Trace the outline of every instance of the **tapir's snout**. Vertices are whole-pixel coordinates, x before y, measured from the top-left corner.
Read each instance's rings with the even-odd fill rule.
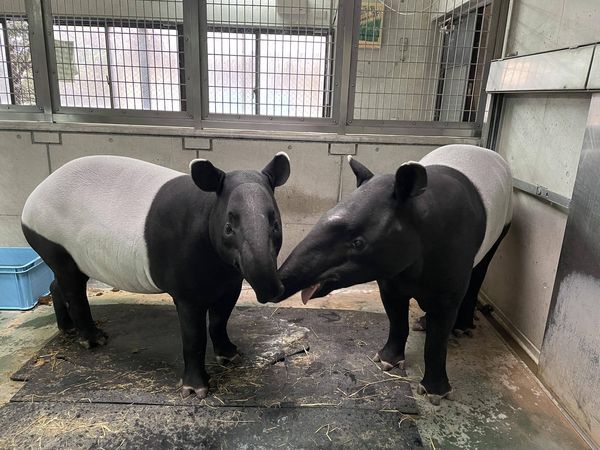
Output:
[[[260,303],[266,303],[280,296],[284,292],[284,287],[278,276],[276,268],[276,253],[272,247],[268,244],[263,242],[257,250],[247,243],[243,246],[241,254],[241,270],[244,276],[255,292],[257,299]]]
[[[264,304],[270,302],[276,301],[283,293],[285,288],[283,284],[278,281],[277,286],[273,285],[270,289],[266,290],[260,290],[254,289],[256,294],[257,300],[260,303]]]

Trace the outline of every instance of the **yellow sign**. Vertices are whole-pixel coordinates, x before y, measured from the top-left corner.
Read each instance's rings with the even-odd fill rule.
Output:
[[[380,48],[381,44],[383,29],[383,24],[384,4],[378,0],[362,0],[361,7],[361,12],[359,32],[359,48]]]

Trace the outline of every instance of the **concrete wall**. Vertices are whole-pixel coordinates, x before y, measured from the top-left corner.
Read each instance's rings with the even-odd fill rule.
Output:
[[[565,212],[522,193],[516,193],[513,226],[491,266],[483,288],[483,295],[496,306],[498,316],[537,362],[539,356],[567,217]],[[589,94],[566,94],[510,95],[505,98],[497,149],[508,161],[516,178],[547,188],[566,197],[571,197],[582,145],[590,98]],[[515,0],[507,42],[507,55],[524,55],[582,44],[600,40],[600,3],[594,0]]]
[[[225,139],[185,138],[180,137],[85,133],[10,131],[0,131],[0,227],[0,246],[27,246],[20,229],[19,216],[27,196],[48,174],[74,158],[95,154],[108,154],[128,156],[187,172],[189,161],[197,157],[207,158],[225,171],[243,168],[262,169],[278,151],[286,151],[291,158],[292,174],[287,184],[276,191],[284,225],[284,246],[280,256],[284,258],[324,212],[355,187],[355,181],[346,161],[346,154],[353,154],[376,172],[392,172],[403,162],[418,159],[439,145],[331,144],[327,142],[313,142]]]
[[[524,55],[561,48],[571,47],[600,41],[600,3],[596,0],[515,0],[514,5],[510,31],[507,43],[507,55]]]
[[[536,361],[539,357],[567,216],[563,211],[523,193],[516,193],[514,199],[515,203],[513,225],[491,266],[483,287],[483,294],[496,307],[499,317]],[[590,98],[589,94],[509,95],[505,100],[497,149],[509,162],[515,178],[543,186],[566,197],[571,197],[583,139]]]

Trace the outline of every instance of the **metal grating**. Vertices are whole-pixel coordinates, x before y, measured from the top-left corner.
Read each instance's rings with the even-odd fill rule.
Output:
[[[35,94],[28,24],[25,12],[24,2],[16,0],[4,0],[0,6],[0,105],[35,105],[36,101]]]
[[[355,100],[353,115],[355,119],[411,121],[473,122],[478,119],[479,101],[483,86],[482,79],[485,65],[492,6],[491,2],[462,0],[362,0],[357,57]]]
[[[331,117],[335,58],[334,51],[337,17],[337,0],[310,2],[287,0],[270,1],[266,0],[246,1],[208,0],[207,5],[208,39],[208,97],[209,113],[293,117]]]
[[[93,0],[51,0],[57,78],[61,107],[108,108],[132,110],[177,111],[186,110],[183,44],[183,0],[125,0],[118,2],[97,2]]]

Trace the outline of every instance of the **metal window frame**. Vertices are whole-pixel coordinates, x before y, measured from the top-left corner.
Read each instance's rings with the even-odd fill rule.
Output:
[[[54,40],[54,27],[56,23],[52,14],[51,1],[43,1],[43,16],[46,33],[46,51],[49,63],[49,79],[52,102],[52,120],[57,123],[71,122],[114,123],[150,125],[195,126],[193,113],[189,111],[168,111],[108,108],[71,107],[61,105]],[[89,19],[90,26],[96,26],[100,23],[108,34],[108,27],[118,27],[129,23],[129,21],[104,17],[95,17],[93,20]],[[145,20],[136,21],[136,25],[141,24],[145,26],[152,23],[161,24],[170,23],[169,27],[156,26],[148,28],[163,29],[180,29],[181,23],[170,21],[160,21]],[[67,25],[85,25],[86,19],[80,20],[59,19],[57,23]],[[188,88],[184,92],[189,93],[188,79],[186,74],[184,80],[181,79],[181,72],[186,69],[181,67],[181,58],[179,58],[180,87],[185,84]],[[185,14],[184,19],[184,48],[182,52],[186,51],[185,42],[191,41],[190,30],[186,30]],[[181,104],[191,105],[186,98]],[[192,2],[184,0],[184,8]],[[111,106],[114,101],[112,97],[112,88],[109,88],[111,93]],[[178,32],[178,46],[181,40]],[[177,49],[180,54],[181,49]],[[134,28],[142,28],[138,26]]]
[[[44,114],[43,99],[43,81],[40,80],[39,72],[45,58],[39,59],[39,55],[34,53],[34,42],[39,34],[35,32],[35,25],[39,23],[35,20],[36,16],[32,12],[33,7],[38,0],[25,0],[26,10],[24,15],[15,14],[11,14],[11,17],[26,21],[28,25],[28,31],[34,81],[34,94],[36,99],[36,103],[32,105],[28,105],[4,104],[0,105],[0,120],[46,121],[48,117]],[[11,97],[14,102],[14,96],[13,81],[11,75],[12,71],[8,45],[8,29],[6,26],[6,16],[0,19],[5,25],[3,30],[5,34],[7,63],[9,78],[9,84],[11,87]]]
[[[346,122],[348,126],[345,131],[352,133],[403,134],[419,134],[468,137],[478,137],[482,135],[484,113],[486,96],[483,81],[487,79],[489,68],[494,56],[494,49],[498,40],[498,26],[506,12],[503,6],[504,0],[484,0],[473,2],[468,2],[457,8],[435,19],[437,21],[446,17],[463,8],[462,16],[485,5],[492,5],[492,13],[484,62],[484,68],[482,74],[482,88],[477,109],[477,119],[473,122],[414,121],[373,120],[369,119],[353,119],[354,101],[354,94],[352,94],[351,107],[347,110]],[[355,13],[351,60],[353,87],[356,79],[356,71],[358,60],[358,35],[360,16],[360,6],[361,0],[355,0],[357,13]]]
[[[429,136],[468,138],[486,137],[489,130],[484,120],[487,95],[480,93],[476,122],[450,122],[353,119],[355,94],[361,0],[338,0],[337,13],[333,2],[330,7],[330,23],[321,27],[302,26],[299,30],[311,28],[325,31],[331,41],[326,43],[327,59],[333,56],[333,62],[325,73],[334,75],[324,80],[331,83],[332,90],[324,89],[323,113],[330,111],[331,117],[306,117],[218,114],[209,114],[208,93],[207,40],[207,0],[183,0],[183,25],[175,20],[174,26],[183,26],[183,35],[179,35],[180,72],[182,105],[185,101],[185,111],[168,111],[96,108],[61,107],[59,97],[51,4],[50,0],[25,0],[33,63],[36,98],[36,106],[0,105],[0,120],[26,120],[65,123],[91,123],[176,126],[198,129],[209,128],[243,130],[289,131],[330,133],[334,135],[361,134]],[[507,0],[471,0],[462,6],[465,13],[484,4],[492,4],[493,9],[488,36],[482,82],[487,79],[494,50],[502,40],[507,13]],[[290,32],[274,26],[273,31]],[[105,22],[116,19],[99,18]],[[151,24],[153,20],[144,20]]]
[[[231,114],[213,113],[209,111],[210,105],[208,79],[208,50],[206,45],[200,59],[205,62],[203,69],[203,79],[206,79],[206,86],[203,86],[203,96],[206,100],[206,105],[202,115],[204,126],[220,128],[223,123],[227,123],[227,128],[246,128],[251,125],[253,129],[303,131],[334,131],[332,126],[337,123],[333,117],[335,109],[333,103],[336,93],[323,89],[323,103],[320,107],[324,113],[329,109],[332,113],[332,117],[309,117],[266,115],[260,114],[260,52],[261,34],[269,34],[299,36],[324,36],[326,40],[325,44],[326,48],[325,57],[324,85],[331,81],[335,88],[336,64],[335,54],[336,36],[336,31],[332,24],[328,27],[298,26],[293,32],[279,27],[245,26],[218,25],[208,24],[207,19],[207,1],[202,1],[205,19],[201,27],[203,39],[207,45],[209,32],[254,34],[255,41],[254,104],[255,114]],[[329,52],[334,51],[334,65],[328,64]],[[330,105],[325,103],[327,97],[331,97]]]

